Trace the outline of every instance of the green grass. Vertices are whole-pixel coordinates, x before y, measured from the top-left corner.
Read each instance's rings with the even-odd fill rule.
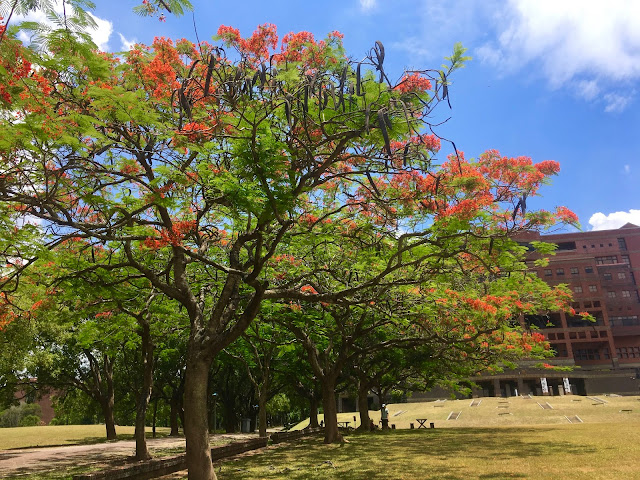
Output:
[[[390,424],[395,424],[397,429],[409,429],[411,422],[417,427],[417,418],[428,418],[428,423],[433,422],[436,428],[489,427],[524,425],[539,425],[568,424],[566,417],[578,416],[586,423],[615,423],[640,422],[640,396],[620,397],[598,396],[607,403],[594,405],[594,401],[582,396],[539,397],[482,398],[479,407],[470,407],[471,399],[415,403],[388,404]],[[359,413],[338,413],[338,421],[351,421],[353,426],[353,417],[356,416],[356,426],[359,426]],[[376,423],[380,418],[380,411],[369,411],[370,417]],[[457,420],[446,420],[451,412],[462,412]],[[302,429],[308,425],[308,420],[304,420],[292,429]],[[539,404],[549,403],[554,409],[545,410]],[[621,410],[631,410],[631,412],[621,412]],[[324,418],[320,414],[319,421]]]
[[[314,438],[284,446],[277,446],[260,454],[225,462],[216,468],[220,480],[288,479],[323,480],[329,479],[352,480],[376,479],[421,480],[440,479],[457,480],[523,478],[532,480],[565,478],[590,480],[619,478],[640,479],[638,460],[640,456],[640,421],[626,424],[574,424],[525,427],[473,428],[421,430],[400,430],[349,435],[345,444],[324,445],[321,438]]]
[[[16,449],[21,448],[66,445],[80,445],[106,442],[106,433],[104,425],[61,425],[57,426],[42,426],[7,428],[0,429],[0,450]],[[132,439],[134,432],[134,426],[117,426],[116,430],[119,440]],[[157,428],[157,435],[166,436],[170,433],[170,428]],[[148,439],[152,433],[147,432]]]

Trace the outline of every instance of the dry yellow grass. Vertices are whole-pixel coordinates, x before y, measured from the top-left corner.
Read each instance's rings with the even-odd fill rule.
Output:
[[[595,423],[507,427],[412,430],[400,430],[349,435],[345,444],[324,445],[319,437],[288,445],[279,446],[261,454],[222,463],[217,469],[219,480],[291,479],[296,480],[433,480],[440,479],[457,480],[517,478],[533,480],[555,480],[559,479],[588,480],[640,479],[640,422],[636,419],[626,423]]]
[[[0,450],[14,449],[19,448],[61,445],[72,445],[106,442],[106,433],[104,425],[60,425],[58,426],[45,426],[21,427],[0,429]],[[134,433],[134,426],[117,426],[116,430],[119,439],[132,438]],[[165,428],[157,428],[157,432],[161,435],[167,435],[171,429]]]
[[[479,406],[471,407],[472,399],[437,401],[431,402],[392,404],[388,405],[390,424],[395,424],[397,429],[408,429],[412,422],[417,429],[417,418],[427,418],[427,424],[433,422],[436,428],[487,427],[525,425],[537,425],[570,424],[566,417],[578,416],[585,423],[640,423],[640,397],[636,396],[617,397],[599,396],[605,403],[600,403],[582,396],[539,397],[516,397],[504,398],[488,397],[473,400],[481,400]],[[354,426],[353,417],[356,417],[355,427],[359,426],[359,414],[356,412],[338,413],[338,421],[352,421],[350,426]],[[380,420],[380,411],[369,411],[370,417],[376,422]],[[452,412],[461,412],[457,420],[446,420]],[[308,425],[308,419],[296,425],[295,429],[301,429]],[[553,409],[543,409],[539,404],[550,404]],[[319,421],[324,418],[320,414]]]

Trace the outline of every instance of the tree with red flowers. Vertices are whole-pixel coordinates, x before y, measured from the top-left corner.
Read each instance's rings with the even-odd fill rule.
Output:
[[[105,245],[117,255],[95,260],[94,271],[104,270],[124,283],[129,278],[145,278],[156,291],[182,306],[190,319],[184,406],[189,478],[213,479],[207,427],[207,376],[215,356],[239,337],[256,317],[264,300],[284,301],[294,307],[301,302],[332,305],[355,304],[399,285],[414,285],[460,264],[459,271],[498,275],[498,267],[514,250],[497,248],[500,241],[521,230],[549,225],[557,219],[550,213],[525,211],[525,202],[558,167],[554,162],[535,165],[527,158],[510,159],[489,151],[477,161],[467,161],[460,152],[439,166],[435,159],[441,141],[430,132],[429,120],[438,104],[448,99],[449,74],[464,62],[464,49],[456,46],[448,70],[407,71],[394,80],[385,69],[383,45],[378,42],[361,63],[346,58],[338,32],[318,42],[309,32],[285,35],[280,43],[273,25],[262,25],[246,40],[232,27],[221,27],[217,34],[226,47],[156,38],[151,46],[138,45],[121,57],[97,52],[70,34],[58,36],[47,51],[33,57],[27,74],[15,80],[0,126],[0,200],[24,217],[37,218],[44,247],[54,249],[69,239],[85,241],[87,248]],[[355,276],[343,270],[335,281],[325,281],[339,270],[311,260],[314,249],[339,250],[342,244]],[[12,53],[3,40],[1,80],[8,81],[8,66],[27,69],[21,60],[25,49],[11,37]],[[421,289],[427,300],[435,293]]]

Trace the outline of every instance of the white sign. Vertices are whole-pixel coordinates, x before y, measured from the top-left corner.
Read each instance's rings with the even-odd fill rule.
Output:
[[[543,394],[547,394],[549,392],[548,387],[547,380],[544,376],[540,379],[542,391]]]
[[[563,379],[563,384],[565,392],[566,394],[571,393],[571,387],[569,381],[570,380],[566,377],[564,378]]]

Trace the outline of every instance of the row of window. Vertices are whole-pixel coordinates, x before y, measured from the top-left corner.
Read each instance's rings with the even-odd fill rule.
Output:
[[[614,275],[610,272],[606,272],[604,273],[603,274],[603,279],[606,280],[612,280]],[[627,278],[627,273],[625,272],[618,272],[617,275],[617,279],[622,280],[623,280]],[[633,274],[633,271],[629,273]]]
[[[614,255],[615,256],[608,256],[596,257],[596,265],[618,264],[618,257]],[[630,264],[630,259],[628,255],[621,255],[621,264]],[[565,276],[565,268],[556,268],[555,272],[556,276]],[[571,275],[578,275],[580,272],[578,267],[570,267],[569,271]],[[544,269],[544,276],[553,276],[553,269]],[[589,274],[593,273],[593,266],[586,266],[584,269],[585,273]],[[604,274],[605,279],[611,279],[611,273],[606,273]],[[625,276],[619,276],[620,279],[626,278],[625,272],[619,272]]]
[[[640,325],[640,321],[637,315],[632,315],[630,316],[613,316],[609,317],[609,322],[611,326],[636,326]]]
[[[621,348],[616,348],[616,352],[619,358],[623,359],[632,358],[640,358],[640,347],[619,347]]]
[[[627,249],[626,242],[624,238],[617,238],[618,246],[621,250],[625,250]],[[591,248],[595,248],[597,246],[594,244],[590,244]],[[605,246],[604,245],[603,243],[598,244],[601,248]],[[612,243],[608,243],[609,248],[610,247],[614,247]],[[587,245],[583,245],[582,248],[585,249],[587,248]]]
[[[588,348],[584,349],[574,349],[574,360],[599,360],[602,358],[606,359],[610,359],[610,356],[608,348],[604,348],[602,351],[595,349],[591,349]]]

